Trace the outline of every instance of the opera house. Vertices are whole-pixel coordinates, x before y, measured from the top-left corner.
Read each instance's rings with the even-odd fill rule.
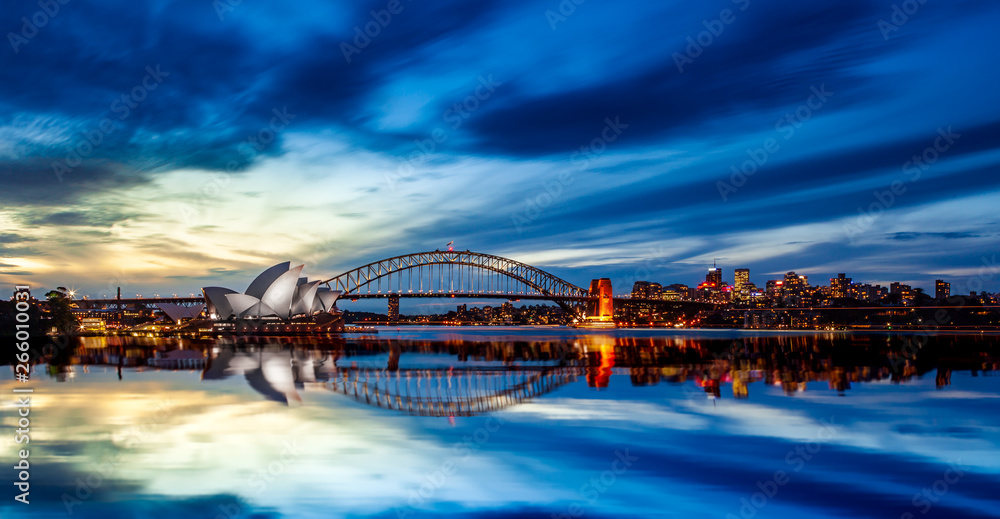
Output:
[[[213,331],[240,333],[306,333],[343,330],[342,314],[335,304],[341,293],[322,286],[322,280],[309,281],[307,277],[300,277],[304,265],[291,268],[290,262],[284,262],[269,268],[256,277],[244,293],[221,287],[206,287],[202,289],[207,306],[206,313],[213,322]]]

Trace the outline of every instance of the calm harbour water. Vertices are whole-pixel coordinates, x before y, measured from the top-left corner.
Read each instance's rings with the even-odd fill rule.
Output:
[[[7,497],[0,506],[0,516],[12,517],[144,517],[556,517],[794,517],[951,518],[1000,517],[1000,350],[996,336],[973,335],[928,337],[882,334],[642,330],[584,331],[561,328],[408,328],[381,328],[377,335],[336,339],[230,339],[207,341],[141,338],[87,338],[64,359],[35,367],[31,415],[31,503],[26,506]],[[8,403],[4,460],[14,460],[16,419]],[[1,381],[8,395],[17,384],[8,369]],[[149,367],[148,358],[155,356],[164,368]]]

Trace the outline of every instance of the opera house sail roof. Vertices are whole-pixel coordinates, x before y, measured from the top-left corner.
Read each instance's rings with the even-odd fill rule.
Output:
[[[320,285],[321,281],[310,281],[305,277],[300,277],[304,265],[292,268],[290,262],[283,262],[268,268],[254,279],[244,293],[222,287],[203,287],[203,291],[208,309],[208,313],[213,319],[222,320],[233,318],[245,319],[266,318],[276,318],[287,320],[293,317],[328,312],[339,312],[335,304],[341,293]]]

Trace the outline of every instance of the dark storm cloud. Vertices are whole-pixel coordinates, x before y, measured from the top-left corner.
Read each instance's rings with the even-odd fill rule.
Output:
[[[53,213],[34,216],[27,219],[25,223],[35,226],[77,226],[100,227],[108,227],[117,222],[129,219],[135,219],[137,215],[116,214],[109,212],[73,211],[62,211]]]
[[[741,115],[801,102],[811,94],[810,87],[824,84],[836,93],[859,88],[867,81],[850,69],[873,58],[879,51],[872,42],[863,40],[859,46],[856,35],[875,13],[876,5],[857,0],[832,4],[759,4],[747,10],[681,73],[668,55],[659,62],[648,63],[644,71],[582,89],[559,92],[517,106],[494,110],[472,119],[469,126],[482,137],[482,146],[491,151],[530,155],[574,149],[589,141],[602,130],[604,117],[618,117],[630,126],[628,138],[642,142],[672,134],[690,134],[693,128],[717,118],[732,119],[734,124],[746,124]],[[692,36],[705,29],[700,24],[691,26]],[[686,43],[681,40],[676,50],[683,53]],[[809,63],[796,63],[808,56]]]
[[[889,239],[907,241],[919,239],[924,237],[935,238],[954,239],[975,238],[982,237],[979,235],[966,232],[934,232],[930,233],[916,232],[899,232],[888,235]]]
[[[744,161],[746,156],[735,155],[732,163],[721,163],[712,177],[678,185],[660,187],[648,180],[625,186],[612,193],[600,192],[554,209],[526,228],[527,235],[544,234],[572,222],[583,226],[599,224],[607,214],[625,212],[634,217],[668,217],[671,231],[681,234],[722,235],[739,228],[759,230],[786,226],[790,221],[798,223],[820,222],[847,216],[856,216],[858,208],[868,208],[875,200],[875,193],[889,190],[892,182],[898,181],[905,186],[906,192],[893,198],[890,209],[916,206],[946,197],[959,197],[1000,187],[1000,177],[988,174],[997,166],[972,167],[946,176],[934,177],[935,169],[931,168],[917,176],[912,169],[902,169],[905,163],[928,146],[937,135],[932,129],[927,135],[894,142],[878,143],[809,156],[795,161],[764,165],[724,202],[719,194],[717,181],[729,181],[729,166]],[[948,156],[949,160],[973,156],[995,148],[1000,132],[1000,122],[963,130]],[[814,198],[788,196],[763,208],[757,207],[760,201],[776,195],[823,189],[823,203],[818,204]],[[838,185],[871,178],[873,181],[843,187]],[[709,222],[705,217],[707,212],[715,213]]]
[[[64,8],[32,40],[18,46],[18,53],[5,49],[0,75],[0,113],[34,114],[65,119],[68,125],[60,142],[22,142],[18,159],[5,167],[5,183],[38,197],[55,177],[51,170],[53,161],[72,161],[74,149],[91,162],[66,174],[91,183],[105,175],[101,162],[126,163],[138,171],[130,174],[141,178],[143,172],[189,167],[221,170],[234,164],[238,170],[261,156],[281,154],[282,135],[278,131],[271,143],[250,150],[256,136],[267,131],[276,111],[291,115],[287,127],[314,128],[356,124],[372,117],[361,103],[383,81],[390,65],[411,61],[420,46],[474,30],[499,3],[489,2],[412,5],[348,64],[339,45],[354,42],[353,26],[363,26],[371,20],[369,11],[385,9],[384,1],[350,6],[348,15],[331,32],[303,31],[292,25],[270,27],[244,15],[254,15],[251,6],[238,6],[221,21],[207,1],[173,2],[169,7],[144,4],[123,9],[113,4],[88,5],[85,9]],[[22,2],[10,11],[29,15],[37,9],[36,2]],[[360,131],[352,137],[359,143],[378,141],[379,137]],[[272,45],[285,32],[298,36],[291,44]]]
[[[60,157],[50,156],[48,157],[28,157],[20,160],[10,159],[0,159],[0,182],[4,189],[0,190],[0,201],[10,204],[53,205],[71,204],[88,195],[141,185],[149,181],[148,176],[136,173],[118,163],[104,160],[87,160],[77,167],[60,182],[51,168],[51,163]]]

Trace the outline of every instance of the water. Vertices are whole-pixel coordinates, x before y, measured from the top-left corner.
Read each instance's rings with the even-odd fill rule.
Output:
[[[132,517],[567,517],[806,517],[955,518],[1000,516],[1000,379],[996,376],[1000,358],[993,335],[925,336],[669,330],[582,331],[559,328],[407,328],[342,339],[237,339],[206,341],[142,338],[90,338],[33,373],[30,446],[4,443],[4,460],[15,460],[19,448],[30,448],[30,505],[15,502],[11,490],[0,507],[2,517]],[[17,423],[10,407],[3,421],[11,440]],[[2,383],[7,393],[19,385],[8,371]],[[155,350],[167,369],[147,366]]]

